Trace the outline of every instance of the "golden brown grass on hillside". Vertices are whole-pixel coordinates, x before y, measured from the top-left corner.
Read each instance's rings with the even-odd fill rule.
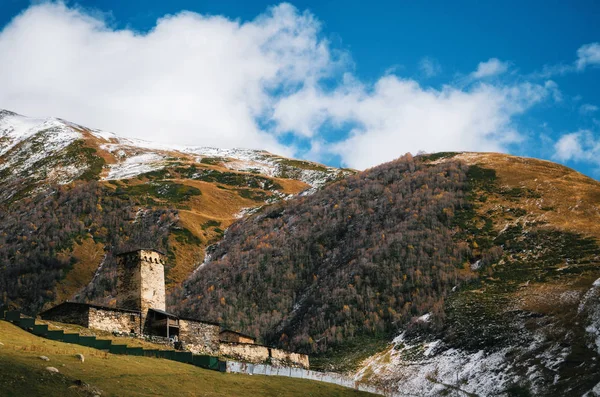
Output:
[[[495,207],[502,206],[506,208],[521,208],[527,211],[526,219],[531,221],[535,220],[547,222],[551,226],[567,231],[589,235],[600,238],[600,182],[559,164],[547,161],[495,153],[462,153],[452,158],[495,170],[497,174],[499,185],[508,188],[523,188],[533,192],[535,197],[524,197],[517,200],[511,200],[498,196],[481,205],[479,212],[483,213]],[[504,225],[498,225],[501,229]]]
[[[57,284],[56,293],[56,297],[52,305],[69,299],[83,286],[87,285],[92,279],[96,270],[103,260],[104,254],[104,246],[100,243],[96,243],[92,238],[88,238],[79,243],[75,243],[71,251],[63,251],[58,256],[59,259],[67,261],[72,255],[77,261],[61,282]]]
[[[204,396],[208,397],[229,396],[291,396],[295,397],[356,396],[366,396],[370,394],[330,384],[299,379],[271,376],[251,376],[216,372],[169,360],[153,358],[115,355],[91,348],[43,339],[32,335],[5,321],[0,322],[0,394],[7,397],[36,396],[62,397],[69,396],[92,396],[96,394],[103,396]],[[44,369],[49,366],[57,368],[60,373],[52,374]],[[80,352],[85,358],[83,364],[74,356]],[[50,361],[41,361],[40,355],[48,357]]]

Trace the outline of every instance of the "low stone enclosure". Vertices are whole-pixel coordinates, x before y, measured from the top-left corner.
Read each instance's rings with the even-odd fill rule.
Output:
[[[253,375],[280,376],[307,379],[336,384],[342,386],[385,396],[396,396],[393,392],[374,386],[358,382],[339,374],[314,371],[303,368],[284,366],[285,360],[290,354],[298,354],[269,348],[260,345],[250,344],[222,343],[225,352],[232,355],[239,354],[256,357],[262,357],[266,354],[270,354],[274,365],[264,364],[256,364],[231,360],[223,360],[213,356],[205,355],[199,355],[186,351],[145,349],[141,347],[132,347],[122,344],[113,344],[113,341],[98,339],[94,336],[84,336],[73,333],[65,333],[61,330],[49,330],[47,324],[36,324],[35,318],[23,316],[19,311],[6,311],[0,307],[0,321],[5,320],[35,335],[57,341],[81,345],[106,351],[112,354],[152,357],[172,360],[197,366],[202,368],[224,372]],[[251,349],[247,346],[256,346]]]
[[[179,350],[202,355],[231,357],[253,363],[271,363],[304,368],[309,368],[309,359],[307,355],[289,352],[264,346],[256,345],[254,337],[230,330],[222,330],[220,324],[203,320],[183,317],[166,311],[164,273],[165,255],[158,251],[149,249],[139,249],[117,254],[117,307],[100,306],[92,304],[66,301],[40,313],[41,319],[78,325],[88,328],[111,332],[115,334],[129,334],[144,338],[153,338],[170,343]]]
[[[215,323],[203,322],[193,319],[182,318],[158,309],[150,309],[146,319],[146,327],[141,327],[141,316],[139,311],[72,302],[65,302],[40,314],[42,319],[46,320],[79,325],[87,328],[111,332],[116,335],[122,334],[136,336],[156,343],[175,347],[174,338],[169,338],[168,334],[161,335],[157,330],[177,326],[177,332],[178,350],[184,350],[195,354],[226,357],[251,363],[268,363],[309,369],[309,357],[304,354],[290,352],[257,344],[251,337],[229,330],[221,330],[220,326]],[[250,341],[249,343],[228,342],[233,340]],[[152,328],[153,324],[159,324],[160,328]]]
[[[227,357],[246,362],[255,364],[264,363],[270,363],[276,366],[283,366],[309,369],[309,360],[307,355],[303,354],[285,351],[283,350],[255,344],[245,343],[233,343],[221,342],[219,352],[220,356]]]

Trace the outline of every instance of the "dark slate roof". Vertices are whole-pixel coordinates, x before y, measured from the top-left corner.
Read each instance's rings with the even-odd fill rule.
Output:
[[[151,308],[148,310],[151,311],[162,314],[168,317],[179,318],[177,315],[170,313],[167,312],[159,309]]]
[[[178,320],[190,321],[198,323],[208,324],[213,325],[220,326],[220,324],[215,322],[201,320],[192,318],[182,317],[172,313],[169,313],[165,311],[158,309],[152,308],[148,311],[153,311],[164,315],[170,317],[180,319]]]
[[[45,314],[43,313],[48,313],[60,307],[68,306],[75,307],[88,307],[105,310],[124,312],[131,313],[140,314],[140,311],[128,309],[111,307],[92,304],[66,301],[40,313],[40,315]]]
[[[177,317],[181,320],[190,321],[198,323],[208,324],[211,325],[219,326],[221,325],[217,322],[202,320],[192,318],[184,317]]]
[[[231,333],[244,337],[249,338],[253,340],[255,340],[257,339],[253,336],[235,331],[226,329],[223,330],[219,333]]]

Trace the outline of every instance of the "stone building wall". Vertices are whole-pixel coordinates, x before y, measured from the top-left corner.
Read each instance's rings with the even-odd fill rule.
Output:
[[[111,332],[116,331],[125,333],[129,333],[133,331],[133,333],[140,334],[140,313],[122,311],[89,307],[89,328],[107,331]]]
[[[84,304],[66,302],[40,314],[43,320],[47,320],[71,324],[80,325],[84,327],[89,327],[89,307]]]
[[[308,355],[298,353],[290,352],[278,349],[271,348],[271,363],[276,366],[299,367],[307,369],[309,368],[309,359]]]
[[[116,306],[120,308],[135,310],[140,310],[141,308],[140,292],[141,278],[139,255],[135,251],[117,256],[117,299]]]
[[[220,355],[226,357],[252,363],[263,363],[269,360],[270,356],[269,352],[269,348],[264,346],[253,344],[223,343],[221,343],[219,351]]]
[[[149,250],[139,250],[122,254],[117,256],[117,307],[132,310],[136,310],[141,311],[143,323],[149,309],[151,308],[166,311],[165,285],[164,270],[165,259],[163,255],[155,251]]]
[[[184,343],[186,349],[196,354],[200,354],[215,355],[219,353],[219,337],[220,327],[217,325],[189,320],[179,319],[179,340]]]
[[[141,301],[141,312],[145,315],[150,308],[166,311],[164,264],[164,259],[162,255],[153,251],[140,250],[141,268],[141,285],[140,289]]]
[[[237,343],[241,343],[254,344],[255,342],[254,338],[248,337],[246,336],[233,331],[225,330],[220,333],[219,337],[221,342]]]

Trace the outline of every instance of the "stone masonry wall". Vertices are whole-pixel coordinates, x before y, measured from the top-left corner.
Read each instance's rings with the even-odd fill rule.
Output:
[[[179,319],[179,340],[184,343],[185,348],[190,351],[197,354],[202,354],[215,355],[219,353],[219,337],[220,327],[216,325],[188,320]]]
[[[299,367],[307,369],[309,368],[309,359],[308,355],[271,348],[271,363],[276,366]]]
[[[304,354],[296,353],[254,344],[232,343],[222,342],[220,345],[220,356],[230,358],[249,363],[257,364],[269,362],[275,366],[295,367],[309,369],[309,357]]]
[[[134,252],[126,254],[117,257],[117,299],[116,306],[120,308],[135,310],[141,310],[140,291],[141,277],[139,255]]]
[[[250,338],[251,337],[246,337],[235,332],[234,332],[226,330],[221,332],[219,337],[222,342],[241,343],[246,343],[251,344],[255,343],[254,339]]]
[[[148,310],[152,308],[166,311],[165,287],[164,268],[165,260],[164,256],[157,252],[149,250],[139,250],[133,252],[122,254],[117,257],[117,307],[132,310],[139,310],[142,314],[143,323],[147,314]]]
[[[111,332],[116,331],[126,333],[128,333],[132,331],[137,334],[140,334],[140,314],[138,313],[116,311],[106,309],[90,308],[89,317],[89,328],[108,331]]]
[[[166,311],[166,305],[165,291],[164,262],[163,256],[156,252],[140,250],[141,268],[141,286],[140,290],[141,298],[141,310],[144,316],[150,308]]]
[[[264,346],[253,344],[224,343],[223,343],[220,343],[220,355],[222,356],[231,358],[246,362],[255,363],[263,363],[270,359],[269,348]]]

